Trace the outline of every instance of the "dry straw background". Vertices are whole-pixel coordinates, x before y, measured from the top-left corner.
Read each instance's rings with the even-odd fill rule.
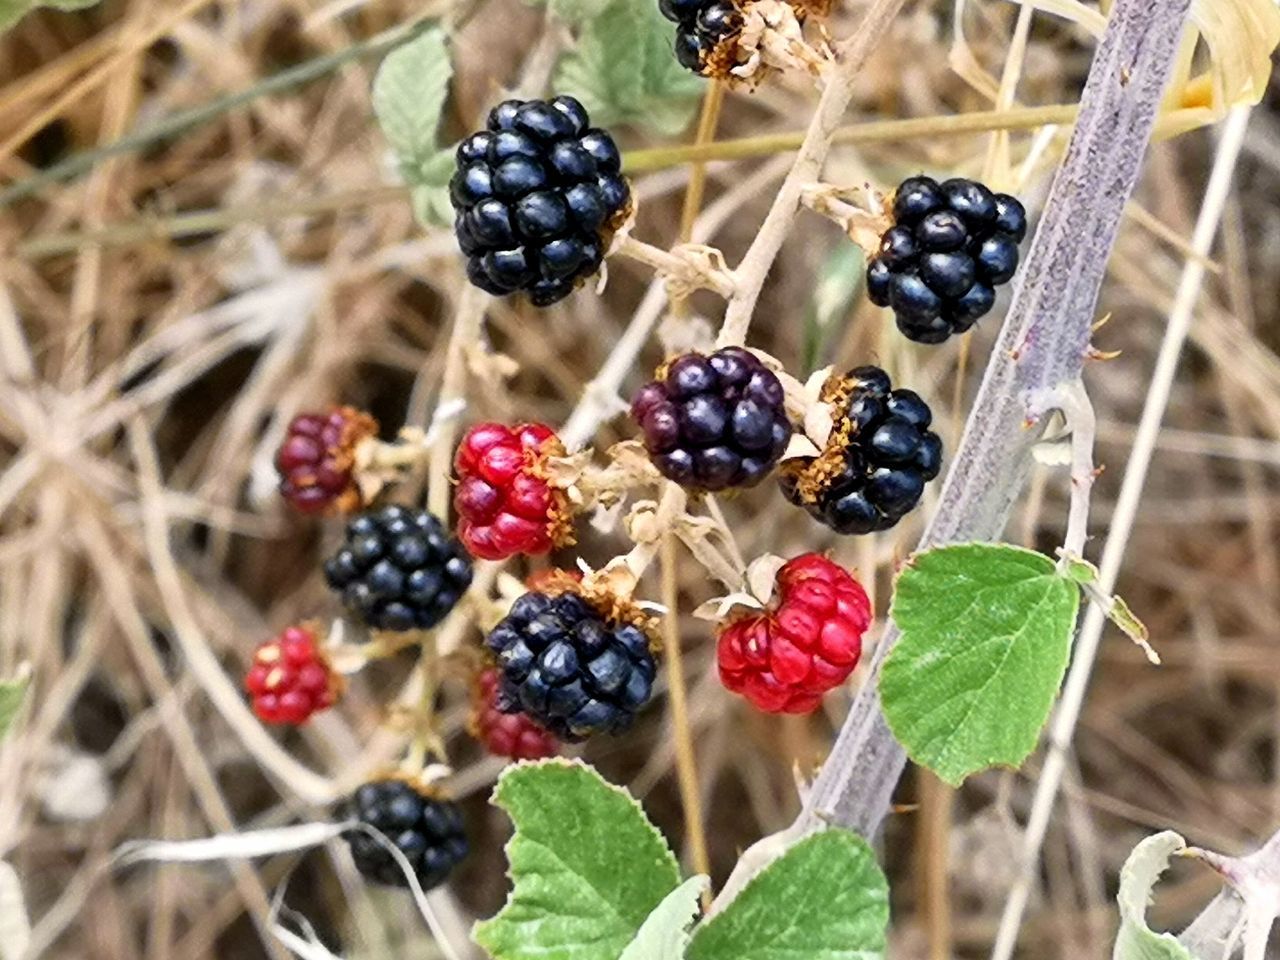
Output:
[[[392,704],[413,663],[394,659],[355,678],[345,702],[300,733],[265,732],[236,711],[237,685],[254,645],[294,619],[335,614],[317,568],[338,527],[298,520],[273,495],[272,452],[293,412],[335,401],[367,406],[393,432],[429,420],[462,276],[449,231],[421,232],[398,191],[368,100],[376,56],[238,106],[168,141],[124,153],[0,210],[0,677],[29,661],[35,690],[20,734],[0,749],[0,855],[17,869],[34,927],[28,957],[152,960],[288,956],[260,927],[275,888],[292,871],[288,900],[343,958],[439,957],[406,897],[363,888],[342,846],[253,865],[103,869],[109,851],[131,837],[186,837],[321,818],[337,795],[402,749]],[[1120,580],[1120,591],[1147,622],[1166,663],[1155,669],[1118,634],[1104,640],[1020,942],[1019,957],[1079,959],[1109,957],[1117,868],[1138,838],[1167,826],[1206,846],[1238,853],[1270,835],[1280,819],[1280,517],[1276,489],[1280,457],[1280,90],[1274,84],[1249,129]],[[413,18],[448,16],[459,22],[446,134],[461,135],[496,91],[566,39],[520,0],[185,0],[113,0],[85,13],[36,12],[0,41],[0,178],[13,184],[74,152],[115,141],[146,122],[256,86],[288,66],[341,50]],[[895,957],[987,957],[1015,870],[1017,842],[1040,766],[1037,756],[1020,771],[983,774],[954,796],[915,773],[904,779],[883,844],[894,893]],[[1120,355],[1085,372],[1101,421],[1093,533],[1105,534],[1212,160],[1215,134],[1205,129],[1154,145],[1109,271],[1096,346]],[[836,695],[810,719],[763,717],[719,688],[706,623],[685,618],[682,631],[707,840],[715,878],[723,881],[742,847],[791,821],[798,806],[793,776],[821,760],[848,700]],[[489,306],[488,344],[509,366],[473,352],[467,417],[565,419],[642,299],[651,276],[635,262],[619,261],[602,296],[587,291],[544,313],[510,301]],[[848,122],[968,113],[992,106],[950,66],[951,3],[910,2],[861,75]],[[987,319],[967,347],[916,348],[861,298],[837,313],[822,360],[843,367],[875,360],[929,398],[952,448],[1000,318]],[[829,550],[874,586],[882,616],[894,565],[916,541],[922,514],[880,537],[838,541],[762,488],[725,504],[744,555]],[[497,768],[464,735],[465,681],[446,680],[442,714],[476,850],[453,883],[457,923],[492,912],[502,900],[504,819],[484,803]],[[783,251],[755,317],[751,340],[798,368],[816,280],[843,239],[830,223],[806,212]],[[668,698],[660,696],[629,737],[590,745],[583,755],[636,794],[676,844],[689,836],[675,771]],[[989,165],[991,134],[933,134],[838,146],[826,179],[887,186],[922,168],[977,176]],[[786,156],[711,164],[697,234],[738,259],[788,164]],[[1023,105],[1073,103],[1078,96],[1094,41],[1061,19],[1034,17],[1017,92]],[[798,130],[815,96],[798,78],[726,97],[720,137]],[[1039,467],[1008,536],[1047,551],[1060,544],[1067,510],[1063,473]],[[673,165],[638,175],[639,238],[672,245],[690,168]],[[998,78],[1015,32],[1016,4],[972,0],[964,20],[973,58]],[[1184,925],[1218,887],[1204,868],[1177,867],[1155,910],[1158,924]],[[1035,213],[1062,144],[1062,131],[1033,162],[1024,196]],[[682,610],[708,599],[712,586],[686,555],[679,571]],[[581,554],[596,565],[626,548],[616,536],[585,536]],[[867,4],[845,0],[830,27],[847,36]],[[655,339],[626,383],[629,391],[662,355]],[[1012,170],[1027,156],[1035,131],[1011,136]],[[626,148],[662,145],[639,130],[621,130]],[[600,446],[629,435],[622,418],[599,431]],[[720,303],[703,293],[693,305],[715,323]]]

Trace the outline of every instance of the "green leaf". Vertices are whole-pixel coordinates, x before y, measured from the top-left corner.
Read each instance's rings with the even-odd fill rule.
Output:
[[[674,25],[663,18],[655,3],[638,0],[609,0],[606,6],[584,16],[575,49],[559,63],[555,89],[579,97],[590,112],[594,123],[605,126],[632,122],[667,135],[677,133],[690,123],[705,83],[679,65],[673,54]],[[571,0],[577,4],[595,6],[600,0]]]
[[[834,248],[819,271],[818,281],[806,313],[803,349],[803,379],[819,367],[831,335],[847,317],[862,286],[865,269],[865,256],[859,245],[852,243],[840,243]]]
[[[416,218],[423,227],[443,226],[453,223],[454,213],[450,198],[448,185],[455,167],[454,146],[439,151],[420,165],[410,179],[413,185],[411,191],[411,204]]]
[[[17,22],[29,12],[41,6],[53,8],[65,11],[74,11],[84,9],[95,5],[99,0],[0,0],[0,32],[6,30]]]
[[[514,887],[505,906],[494,919],[477,924],[472,937],[497,960],[615,960],[640,929],[648,916],[680,882],[678,865],[666,843],[627,791],[607,783],[594,770],[579,762],[559,760],[511,767],[500,777],[493,801],[509,813],[517,829],[507,848]]]
[[[647,918],[634,938],[623,951],[617,960],[680,960],[689,940],[687,929],[698,911],[698,901],[702,891],[708,887],[708,877],[699,875],[689,879],[671,892]]]
[[[0,738],[1,740],[15,723],[23,707],[29,685],[30,669],[24,665],[12,679],[0,681]]]
[[[800,841],[756,876],[724,910],[696,928],[687,952],[687,960],[876,960],[884,956],[889,912],[887,883],[867,843],[852,833],[832,828]]]
[[[411,185],[421,183],[422,170],[441,153],[437,131],[453,71],[444,31],[436,27],[395,49],[385,57],[375,77],[372,94],[373,107],[383,132],[396,154],[405,177]]]
[[[1078,585],[1057,573],[1053,560],[1041,554],[1004,544],[966,544],[928,550],[910,560],[898,579],[890,614],[903,634],[884,665],[879,688],[888,724],[914,761],[929,768],[950,784],[957,785],[968,775],[995,765],[1019,765],[1033,750],[1063,680],[1080,599]]]
[[[1171,831],[1154,835],[1141,842],[1131,853],[1121,871],[1118,899],[1121,921],[1112,960],[1196,960],[1171,934],[1151,931],[1146,923],[1146,912],[1155,883],[1167,868],[1171,857],[1186,848],[1185,839]]]

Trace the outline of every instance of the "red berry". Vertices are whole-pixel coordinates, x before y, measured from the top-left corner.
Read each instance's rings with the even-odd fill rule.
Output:
[[[244,682],[245,689],[250,694],[255,714],[266,723],[296,725],[306,722],[312,714],[332,706],[342,689],[342,678],[333,672],[327,657],[317,641],[315,631],[307,626],[290,626],[275,638],[259,647]]]
[[[356,448],[363,439],[377,434],[378,424],[372,417],[351,407],[338,407],[324,413],[306,413],[296,416],[290,423],[285,440],[277,452],[276,466],[281,478],[280,491],[287,502],[304,515],[334,512],[352,512],[364,505],[353,472]]]
[[[496,423],[482,423],[471,428],[461,441],[454,459],[458,480],[453,503],[459,515],[458,536],[473,557],[498,561],[518,554],[539,555],[573,542],[567,499],[563,491],[551,485],[542,467],[547,457],[563,454],[563,448],[554,432],[543,424],[525,423],[510,427]]]
[[[559,752],[560,745],[556,737],[523,713],[507,713],[500,710],[497,704],[499,693],[499,671],[490,667],[479,675],[474,690],[468,728],[472,735],[483,744],[491,754],[517,760],[531,760],[552,756]]]
[[[810,553],[791,560],[784,565],[776,576],[776,599],[767,612],[738,618],[720,627],[717,652],[721,680],[729,690],[741,694],[763,711],[774,713],[808,713],[817,708],[823,695],[843,683],[855,668],[861,655],[861,640],[872,619],[869,599],[860,584],[847,572],[820,554]]]

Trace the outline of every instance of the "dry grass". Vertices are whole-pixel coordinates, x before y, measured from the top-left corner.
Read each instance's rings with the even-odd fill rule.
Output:
[[[343,704],[300,734],[266,734],[227,701],[254,645],[295,618],[334,613],[317,566],[336,529],[291,518],[273,495],[272,451],[293,412],[336,400],[369,407],[390,431],[427,421],[441,382],[447,331],[464,285],[448,233],[421,234],[393,192],[359,193],[388,183],[384,145],[369,115],[370,61],[234,110],[167,143],[112,158],[84,176],[0,212],[0,677],[30,660],[37,692],[22,733],[0,750],[0,855],[18,867],[35,924],[35,956],[125,959],[284,956],[255,927],[292,857],[251,867],[101,869],[106,853],[129,837],[185,837],[324,815],[324,799],[397,756],[405,737],[380,725],[412,666],[397,659],[357,679]],[[1121,638],[1106,640],[1023,937],[1023,957],[1109,957],[1110,899],[1123,855],[1145,831],[1173,826],[1194,842],[1235,852],[1270,834],[1280,818],[1280,677],[1276,664],[1280,429],[1280,118],[1267,106],[1257,111],[1136,528],[1119,589],[1146,620],[1166,665],[1155,670]],[[0,43],[0,177],[19,181],[68,152],[115,140],[143,121],[241,90],[293,63],[333,51],[447,4],[111,0],[88,14],[35,14]],[[1011,849],[1040,765],[978,777],[954,797],[909,776],[898,799],[925,807],[893,818],[885,839],[899,957],[986,956],[1013,872]],[[1212,134],[1200,131],[1153,148],[1134,216],[1125,225],[1101,308],[1114,314],[1097,344],[1124,354],[1087,372],[1101,423],[1095,533],[1104,533],[1211,159]],[[819,761],[842,712],[838,696],[811,720],[764,718],[720,690],[704,623],[684,622],[684,665],[713,874],[723,880],[742,846],[790,821],[798,806],[791,771]],[[565,419],[640,302],[650,278],[636,264],[616,262],[604,297],[583,294],[546,313],[495,303],[488,316],[491,346],[520,363],[513,378],[471,383],[469,417]],[[911,3],[858,82],[850,121],[989,110],[947,67],[949,4]],[[288,898],[345,958],[436,956],[403,898],[363,888],[338,844],[298,864]],[[958,424],[996,326],[989,320],[973,339],[967,368],[957,347],[914,348],[864,305],[833,339],[828,360],[845,366],[875,358],[930,398],[942,424]],[[760,490],[723,504],[746,555],[828,548],[873,583],[883,613],[893,563],[915,541],[919,518],[876,540],[837,541]],[[459,31],[449,131],[463,132],[496,86],[513,82],[541,27],[538,14],[515,0],[490,0]],[[477,849],[453,886],[461,911],[488,914],[501,902],[503,820],[483,803],[495,770],[461,732],[466,685],[448,679],[443,714]],[[806,212],[772,273],[756,314],[752,342],[794,363],[816,268],[840,237],[829,224]],[[610,778],[630,785],[677,844],[685,831],[665,696],[630,736],[585,750]],[[890,183],[922,166],[979,174],[988,164],[989,134],[841,145],[826,168],[829,181]],[[711,165],[697,235],[737,260],[753,237],[786,164],[766,159]],[[1089,40],[1045,17],[1034,18],[1017,98],[1024,105],[1072,103],[1088,65]],[[234,209],[181,240],[139,236],[46,258],[18,252],[19,242],[187,211]],[[720,138],[797,130],[815,98],[797,82],[726,97]],[[687,171],[675,167],[641,175],[638,236],[664,247],[675,241]],[[1010,536],[1047,550],[1060,543],[1067,506],[1062,476],[1037,476]],[[1018,13],[1012,4],[972,2],[974,54],[998,78]],[[1185,924],[1215,885],[1201,872],[1178,870],[1157,911],[1161,923]],[[686,610],[709,596],[707,580],[684,554],[678,586]],[[616,537],[587,536],[582,555],[598,564],[625,547]],[[1027,184],[1032,208],[1043,195],[1055,145]],[[831,30],[843,37],[865,5],[846,1]],[[1015,166],[1035,134],[1010,135]],[[719,303],[702,293],[693,306],[718,320]],[[599,432],[601,445],[628,432],[621,420]],[[628,147],[655,143],[626,130]],[[642,367],[661,359],[651,342]]]

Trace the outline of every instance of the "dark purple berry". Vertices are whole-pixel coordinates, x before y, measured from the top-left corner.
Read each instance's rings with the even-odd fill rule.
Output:
[[[1021,242],[1025,237],[1027,229],[1027,222],[1025,208],[1016,198],[1006,194],[995,194],[995,201],[997,213],[995,229],[1012,237],[1015,242]]]
[[[942,206],[944,202],[938,183],[929,177],[913,177],[901,182],[894,199],[894,218],[897,223],[910,226],[928,214]]]
[[[920,275],[928,287],[941,298],[960,297],[971,288],[976,277],[975,261],[967,253],[927,253],[920,259]]]
[[[899,273],[895,275],[891,284],[890,295],[891,306],[898,315],[916,320],[928,320],[940,315],[944,306],[942,298],[929,287],[919,275]]]
[[[866,282],[868,297],[876,306],[885,307],[889,306],[891,285],[893,274],[892,269],[884,261],[877,257],[869,264]]]
[[[643,386],[632,401],[632,416],[640,427],[653,463],[669,480],[697,490],[720,490],[732,487],[754,486],[772,469],[790,442],[792,427],[786,415],[782,383],[750,352],[733,346],[707,356],[690,352],[668,363],[661,378]]]
[[[1006,283],[1014,276],[1019,260],[1019,252],[1016,243],[1010,236],[995,234],[982,242],[975,255],[977,269],[987,283],[993,286]]]
[[[882,236],[878,258],[892,270],[898,270],[913,262],[920,252],[914,233],[908,229],[900,226],[891,228]]]
[[[434,796],[425,788],[403,779],[375,780],[358,788],[348,804],[347,817],[374,829],[384,837],[383,842],[362,830],[352,830],[345,835],[358,870],[369,881],[390,886],[409,887],[409,882],[397,860],[383,843],[393,846],[403,855],[419,884],[425,891],[439,886],[468,854],[468,845],[460,809],[453,803]]]
[[[972,180],[958,178],[944,182],[940,187],[948,208],[961,216],[972,229],[980,229],[995,222],[997,214],[995,198],[991,191],[982,184]]]

